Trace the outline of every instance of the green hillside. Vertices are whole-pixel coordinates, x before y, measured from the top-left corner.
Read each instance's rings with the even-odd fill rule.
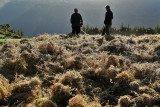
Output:
[[[20,29],[16,32],[13,27],[12,29],[11,26],[8,24],[0,24],[0,45],[2,45],[6,42],[13,40],[22,40],[20,39],[24,37],[24,34],[22,30]]]
[[[15,39],[9,38],[11,39],[7,38],[9,39],[0,39],[0,46],[7,42],[12,41],[20,41],[22,39]]]

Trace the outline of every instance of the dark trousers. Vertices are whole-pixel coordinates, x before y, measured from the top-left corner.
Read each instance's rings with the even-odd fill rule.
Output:
[[[77,34],[77,36],[80,32],[80,26],[72,26],[72,34]]]
[[[111,25],[106,25],[103,30],[102,33],[102,35],[105,35],[105,33],[108,35],[110,35],[110,31]]]

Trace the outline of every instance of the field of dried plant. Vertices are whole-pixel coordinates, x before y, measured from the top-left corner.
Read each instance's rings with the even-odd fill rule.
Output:
[[[100,35],[81,35],[78,37],[74,37],[70,38],[65,35],[52,35],[45,34],[38,37],[34,37],[32,40],[24,39],[20,41],[12,41],[7,43],[0,47],[0,106],[17,107],[112,107],[116,106],[123,107],[159,107],[160,101],[160,35],[126,36],[117,35],[108,37],[105,39]]]

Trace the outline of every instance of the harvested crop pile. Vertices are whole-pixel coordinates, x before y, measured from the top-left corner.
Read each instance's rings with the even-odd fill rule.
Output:
[[[76,95],[76,96],[70,99],[69,102],[68,106],[71,107],[102,107],[100,103],[98,101],[97,102],[95,98],[95,101],[90,101],[90,98],[88,96],[82,95]]]
[[[112,106],[129,107],[133,106],[144,107],[159,106],[160,102],[160,62],[159,58],[160,52],[160,35],[147,35],[135,37],[136,36],[129,36],[113,35],[113,37],[107,37],[105,38],[100,35],[81,35],[78,37],[74,37],[70,38],[65,35],[52,35],[45,34],[38,37],[31,38],[33,40],[24,39],[20,41],[14,41],[4,44],[0,49],[0,106],[25,107],[114,107]]]
[[[39,98],[41,99],[37,99],[35,103],[35,106],[42,107],[57,107],[57,105],[53,102],[47,98]]]
[[[8,98],[9,94],[9,82],[6,78],[1,75],[0,76],[0,106],[7,103]]]
[[[12,102],[9,102],[13,105],[18,105],[18,103],[23,103],[21,102],[28,104],[26,103],[30,103],[34,100],[38,98],[39,98],[39,97],[41,90],[40,86],[41,84],[40,80],[36,77],[35,77],[30,80],[20,80],[17,82],[11,84],[12,86],[12,88],[10,92],[11,93],[10,100]]]

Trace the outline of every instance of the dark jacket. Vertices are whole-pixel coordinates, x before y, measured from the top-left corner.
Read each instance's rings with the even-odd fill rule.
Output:
[[[106,13],[104,23],[106,25],[112,25],[113,14],[111,10],[108,10]]]
[[[81,15],[78,13],[73,13],[71,17],[71,22],[72,26],[81,26],[83,24],[83,20]]]

